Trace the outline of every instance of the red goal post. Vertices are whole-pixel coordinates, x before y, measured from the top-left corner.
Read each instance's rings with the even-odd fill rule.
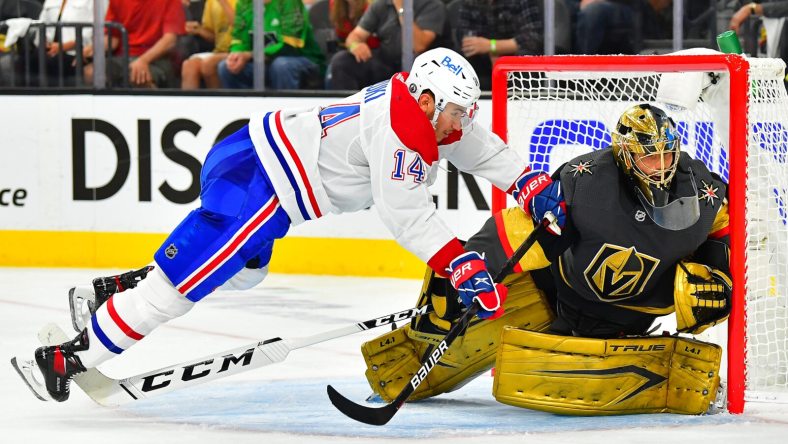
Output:
[[[610,140],[605,138],[626,106],[641,102],[659,102],[659,86],[665,73],[684,75],[694,80],[701,77],[689,73],[714,73],[720,83],[711,88],[724,88],[722,106],[713,106],[711,99],[699,97],[696,105],[668,110],[678,122],[683,145],[729,181],[731,269],[734,284],[732,312],[728,322],[727,373],[728,410],[733,413],[743,412],[745,399],[774,401],[788,399],[788,379],[769,372],[788,372],[788,296],[785,291],[788,267],[781,251],[788,248],[780,222],[785,225],[788,187],[779,176],[787,175],[786,160],[788,141],[788,102],[782,80],[781,62],[770,59],[748,59],[735,55],[692,55],[620,56],[548,56],[502,57],[494,65],[492,95],[492,129],[513,147],[536,169],[548,170],[585,150],[602,148]],[[493,188],[493,212],[507,206],[507,195]],[[765,248],[753,248],[755,229],[763,231]],[[748,157],[756,149],[757,165],[751,167],[756,177],[748,177]],[[774,330],[784,338],[771,339],[770,329]],[[768,277],[765,284],[756,287],[762,276]],[[776,326],[770,327],[771,318],[779,318]],[[729,87],[721,80],[729,78]]]

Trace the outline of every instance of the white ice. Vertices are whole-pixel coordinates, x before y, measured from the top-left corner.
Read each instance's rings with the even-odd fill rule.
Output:
[[[0,440],[4,443],[66,442],[70,444],[211,443],[360,443],[364,442],[421,443],[612,443],[788,443],[788,406],[750,404],[743,415],[722,414],[709,416],[647,415],[587,418],[563,417],[498,404],[491,395],[491,377],[486,374],[462,389],[425,402],[406,404],[386,427],[369,426],[352,421],[333,408],[325,394],[325,385],[331,384],[351,399],[361,403],[370,392],[363,374],[365,368],[359,349],[361,343],[384,331],[366,332],[291,352],[286,361],[237,376],[113,409],[97,406],[74,385],[71,397],[66,403],[41,402],[34,397],[9,364],[11,356],[30,358],[37,344],[36,333],[42,325],[53,320],[71,332],[66,295],[69,286],[89,283],[95,277],[127,270],[113,270],[0,268],[0,348],[4,364],[0,364],[0,386],[4,389],[0,406]],[[183,317],[159,328],[136,346],[101,367],[109,376],[122,377],[272,337],[290,338],[310,335],[413,307],[421,284],[418,280],[345,278],[313,276],[270,275],[262,285],[252,291],[217,293],[209,296]]]

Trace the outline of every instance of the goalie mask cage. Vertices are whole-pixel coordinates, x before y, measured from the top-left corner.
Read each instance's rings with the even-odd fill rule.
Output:
[[[622,112],[629,106],[647,101],[665,109],[676,121],[683,148],[729,182],[730,237],[731,245],[730,261],[733,283],[733,305],[727,332],[727,386],[728,411],[741,414],[745,401],[788,402],[788,262],[785,255],[788,244],[788,99],[783,81],[785,63],[775,59],[748,59],[734,55],[664,55],[660,56],[560,56],[506,57],[497,60],[493,75],[493,130],[519,152],[532,168],[553,172],[559,165],[588,150],[604,148],[610,144],[610,134]],[[667,107],[658,94],[660,81],[678,76],[693,81],[702,77],[710,86],[690,107]],[[506,195],[494,188],[493,212],[506,206]]]

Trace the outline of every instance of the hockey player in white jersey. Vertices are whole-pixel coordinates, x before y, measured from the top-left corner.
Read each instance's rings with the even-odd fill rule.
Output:
[[[310,109],[271,111],[252,116],[249,125],[216,145],[208,154],[201,173],[201,205],[178,225],[154,255],[155,266],[136,287],[116,294],[95,309],[85,329],[71,342],[38,348],[27,368],[39,367],[44,383],[31,371],[17,369],[38,398],[62,401],[69,397],[69,381],[74,375],[99,364],[128,349],[164,322],[185,314],[197,302],[216,289],[248,289],[264,280],[274,241],[286,235],[289,227],[333,213],[357,211],[375,205],[395,239],[441,275],[448,276],[467,306],[477,299],[481,303],[480,318],[502,315],[505,287],[494,285],[481,254],[466,250],[437,214],[428,187],[436,178],[438,160],[445,158],[464,171],[484,177],[522,200],[539,196],[524,161],[497,136],[473,122],[480,94],[478,77],[463,56],[440,47],[417,57],[410,73],[401,73],[335,103]],[[554,212],[563,224],[563,208],[543,208]]]

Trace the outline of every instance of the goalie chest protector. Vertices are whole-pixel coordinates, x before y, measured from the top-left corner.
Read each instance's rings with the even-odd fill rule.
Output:
[[[575,308],[588,308],[588,302],[603,302],[641,311],[656,313],[653,309],[669,309],[673,304],[672,279],[676,262],[694,252],[708,237],[725,196],[727,186],[708,171],[705,165],[682,152],[674,179],[676,196],[690,196],[693,192],[691,173],[694,177],[698,191],[700,218],[695,224],[685,230],[671,231],[656,225],[647,214],[635,195],[628,180],[615,164],[612,149],[608,148],[580,156],[565,164],[560,171],[560,177],[574,233],[570,247],[564,251],[553,265],[555,274],[568,287],[558,293],[561,300],[576,299]]]

